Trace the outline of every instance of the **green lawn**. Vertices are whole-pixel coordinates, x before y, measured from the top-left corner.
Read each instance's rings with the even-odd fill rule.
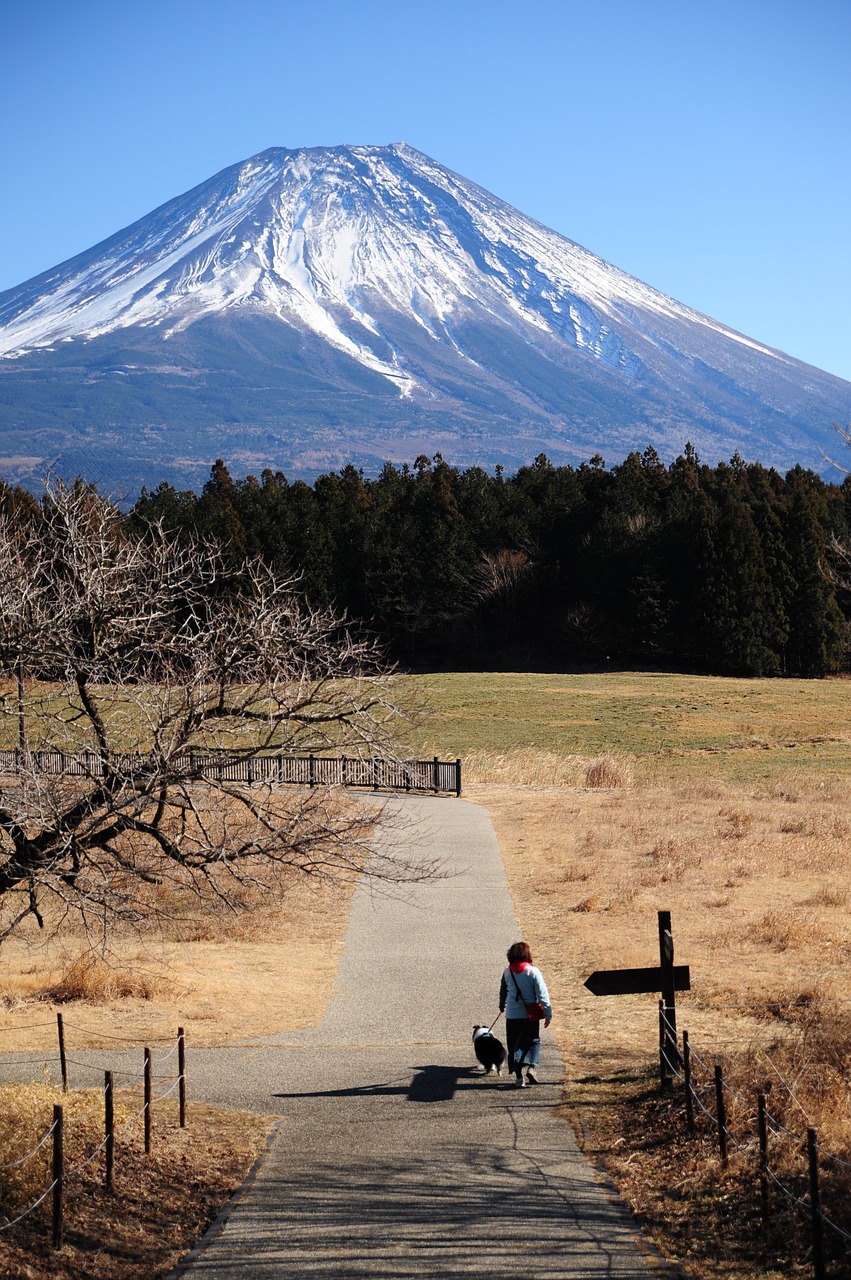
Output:
[[[416,728],[407,733],[410,753],[421,758],[463,759],[483,753],[500,756],[517,753],[588,760],[605,753],[630,757],[634,778],[674,779],[709,775],[730,780],[759,781],[793,772],[851,774],[851,679],[805,680],[736,679],[633,672],[615,672],[586,675],[479,673],[456,673],[402,677],[403,700],[426,705]],[[0,745],[11,747],[17,744],[17,718],[10,700]],[[119,695],[113,713],[117,717],[139,713]],[[66,709],[59,691],[49,707],[55,714]],[[69,750],[80,726],[69,725]],[[30,745],[42,745],[32,725]]]
[[[851,771],[851,680],[757,680],[620,672],[586,675],[455,673],[406,678],[430,709],[410,742],[417,751],[449,758],[483,751],[504,753],[517,750],[589,757],[608,752],[633,757],[637,772],[683,776],[712,772],[730,779],[771,777],[787,769],[834,772]]]

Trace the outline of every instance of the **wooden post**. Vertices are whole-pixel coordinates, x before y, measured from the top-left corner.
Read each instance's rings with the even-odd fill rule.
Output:
[[[341,774],[342,784],[345,788],[348,782],[347,765],[347,758],[343,755],[341,765]]]
[[[55,1104],[53,1110],[53,1140],[52,1163],[53,1189],[52,1216],[52,1245],[55,1250],[60,1250],[63,1242],[63,1194],[64,1190],[63,1109],[61,1105]]]
[[[146,1155],[151,1153],[151,1110],[152,1088],[151,1063],[151,1048],[145,1047],[143,1051],[144,1055],[144,1150]]]
[[[61,1075],[63,1092],[67,1094],[68,1088],[68,1075],[64,1033],[63,1015],[57,1012],[57,1022]]]
[[[825,1267],[820,1195],[817,1134],[815,1128],[808,1128],[807,1133],[811,1227],[813,1255],[813,1268],[814,1280],[825,1280]]]
[[[666,1055],[671,1075],[680,1065],[680,1057],[677,1042],[676,1011],[675,1004],[674,947],[673,943],[670,911],[658,911],[658,922],[661,978],[661,992],[666,1011]]]
[[[181,1128],[186,1128],[186,1075],[185,1052],[185,1036],[183,1027],[178,1027],[178,1059],[179,1081],[179,1124]]]
[[[719,1147],[722,1163],[726,1167],[728,1163],[726,1117],[723,1089],[723,1073],[720,1065],[716,1064],[714,1069],[715,1079],[715,1091]]]
[[[660,1090],[664,1091],[668,1089],[671,1083],[669,1070],[666,1060],[667,1036],[665,1017],[665,1000],[659,999],[659,1060]]]
[[[439,790],[439,759],[436,755],[433,759],[433,789],[436,794]]]
[[[378,791],[378,761],[376,757],[372,757],[372,780],[373,790]]]
[[[313,754],[309,754],[309,784],[311,787],[315,786],[315,760]]]
[[[460,797],[462,792],[462,762],[460,758],[456,758],[456,797]]]
[[[105,1071],[105,1087],[104,1091],[105,1105],[105,1186],[108,1191],[113,1191],[114,1151],[114,1100],[113,1075],[111,1071]]]
[[[766,1103],[765,1093],[758,1093],[757,1097],[758,1107],[758,1131],[759,1153],[760,1189],[761,1215],[764,1221],[768,1221],[769,1213],[768,1160],[768,1137]]]
[[[682,1034],[683,1050],[683,1066],[685,1090],[685,1102],[687,1130],[691,1136],[695,1133],[694,1109],[691,1079],[691,1063],[689,1033],[685,1029]]]

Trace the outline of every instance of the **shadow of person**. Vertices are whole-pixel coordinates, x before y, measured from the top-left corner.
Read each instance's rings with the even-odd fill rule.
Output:
[[[453,1066],[429,1065],[415,1068],[415,1074],[411,1082],[408,1093],[408,1101],[424,1103],[453,1100],[461,1077],[469,1077],[469,1070]]]
[[[459,1084],[462,1080],[469,1084],[481,1084],[481,1076],[473,1076],[468,1067],[432,1065],[414,1067],[414,1074],[409,1084],[398,1082],[387,1082],[323,1090],[273,1093],[272,1097],[280,1099],[301,1099],[328,1097],[371,1098],[382,1096],[404,1096],[407,1101],[417,1103],[429,1103],[453,1100]]]

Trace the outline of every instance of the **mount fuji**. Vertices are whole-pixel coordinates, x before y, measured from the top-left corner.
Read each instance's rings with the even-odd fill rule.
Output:
[[[665,459],[675,456],[689,439],[708,463],[739,453],[781,468],[800,462],[820,470],[835,441],[833,422],[851,422],[851,384],[746,337],[656,291],[404,144],[385,147],[273,148],[222,172],[88,251],[0,295],[0,475],[22,481],[46,469],[84,476],[114,492],[165,481],[197,487],[219,455],[240,474],[269,467],[307,478],[350,461],[374,473],[385,460],[404,461],[439,450],[453,464],[516,467],[544,451],[555,461],[579,461],[599,452],[612,462],[652,444]]]

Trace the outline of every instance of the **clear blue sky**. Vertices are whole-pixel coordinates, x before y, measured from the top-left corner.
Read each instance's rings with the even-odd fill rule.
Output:
[[[90,246],[226,166],[268,147],[405,141],[641,279],[742,332],[851,380],[851,2],[844,0],[536,0],[510,4],[502,0],[240,0],[5,0],[0,17],[2,72],[0,79],[0,290],[10,287]]]

